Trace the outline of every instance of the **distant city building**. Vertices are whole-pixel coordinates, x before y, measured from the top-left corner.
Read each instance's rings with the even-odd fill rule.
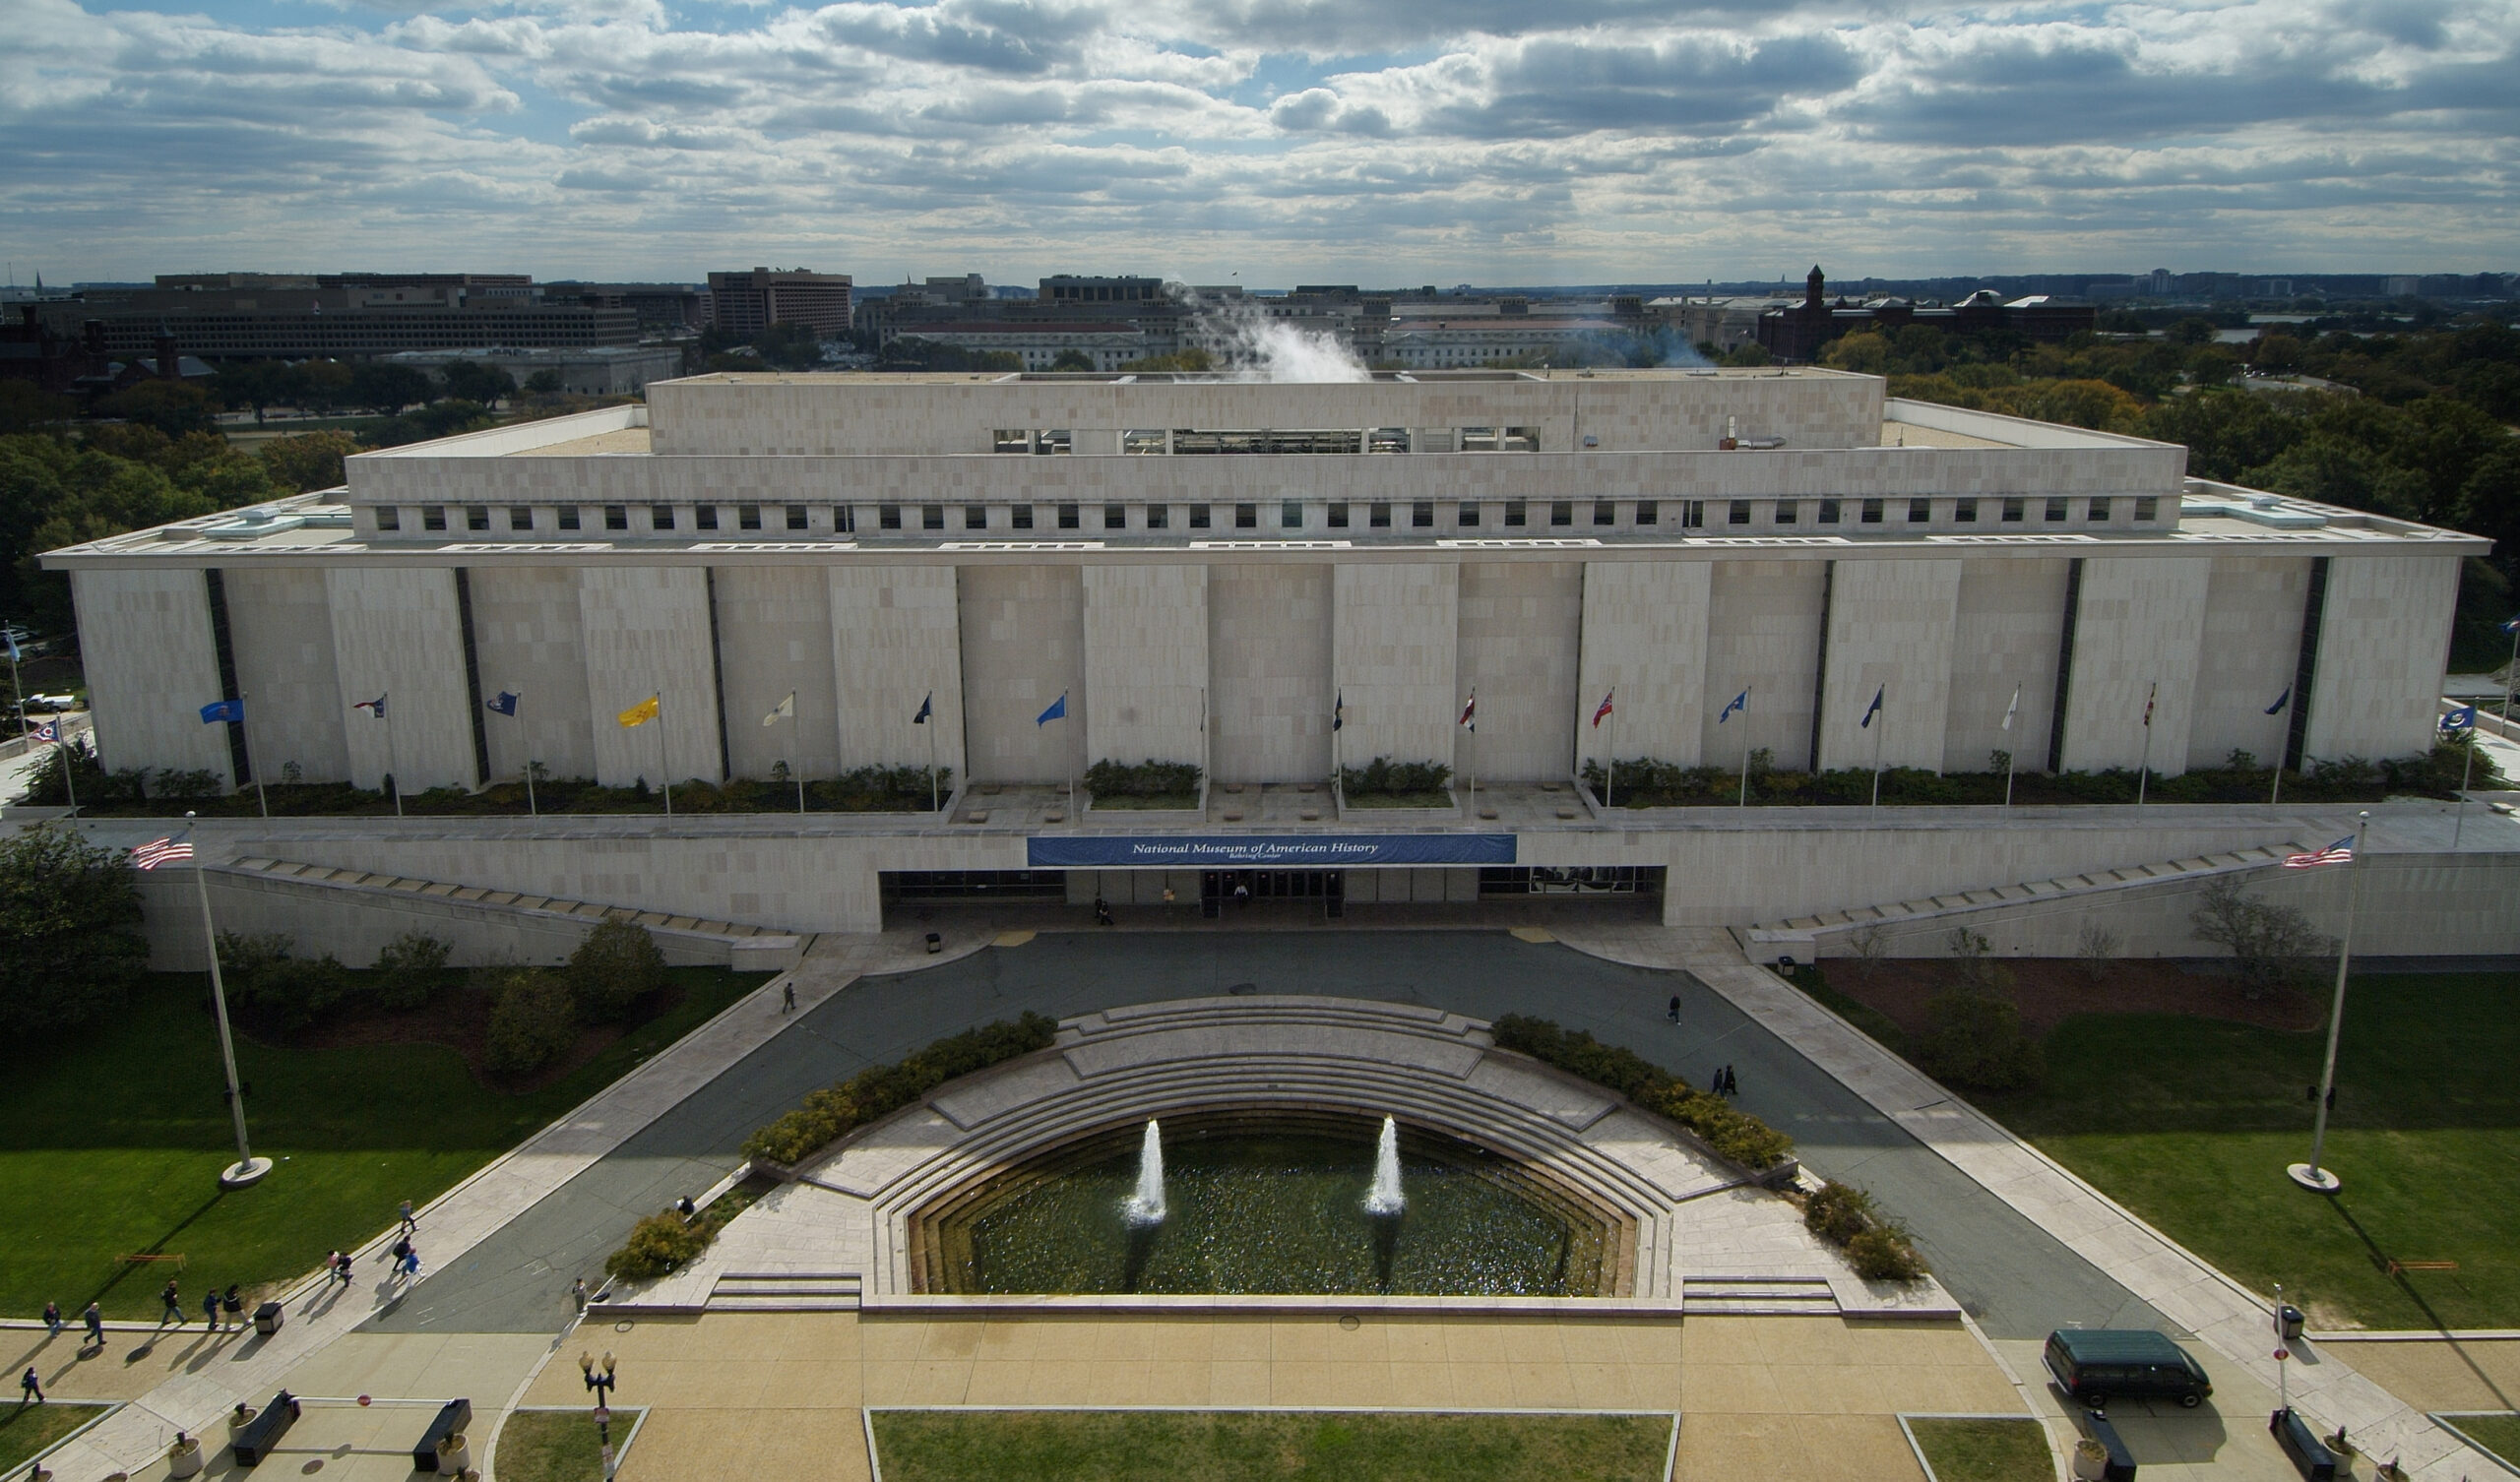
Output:
[[[1895,296],[1853,305],[1842,297],[1834,305],[1827,300],[1823,271],[1815,264],[1807,278],[1805,298],[1798,304],[1769,309],[1759,319],[1758,341],[1778,360],[1812,361],[1829,340],[1861,328],[1897,329],[1916,323],[1959,334],[2006,330],[2036,341],[2053,341],[2096,329],[2098,311],[2090,305],[2056,303],[2045,295],[2032,295],[2007,303],[1990,291],[1976,292],[1954,307],[1918,306]]]
[[[970,320],[898,326],[894,340],[919,340],[977,352],[1000,351],[1018,354],[1026,371],[1048,371],[1061,354],[1072,351],[1087,356],[1094,371],[1109,371],[1147,355],[1147,335],[1136,326],[1119,322],[1060,322],[1037,323],[996,320]]]
[[[707,328],[711,322],[712,295],[702,286],[683,283],[616,283],[557,281],[544,285],[545,297],[556,300],[566,298],[594,307],[629,308],[637,317],[642,333],[665,336]]]
[[[450,350],[405,352],[388,357],[392,362],[413,367],[442,382],[448,362],[465,359],[507,372],[521,388],[536,373],[549,370],[559,376],[562,392],[594,397],[641,395],[650,382],[677,377],[683,372],[683,349],[673,344],[630,344],[574,349],[500,349],[477,353]]]
[[[637,340],[638,317],[628,310],[541,300],[530,278],[519,275],[333,275],[164,274],[147,287],[88,287],[75,299],[43,302],[36,311],[55,335],[101,336],[101,350],[125,358],[152,351],[161,331],[170,334],[186,352],[214,360],[236,358],[363,358],[411,350],[589,346]]]
[[[777,271],[759,266],[747,272],[712,272],[707,277],[715,328],[745,340],[760,335],[775,323],[809,329],[824,339],[843,338],[850,332],[851,277],[844,274],[824,274],[806,270]]]
[[[1711,343],[1725,353],[1757,340],[1760,315],[1781,305],[1779,299],[1771,295],[1736,295],[1719,296],[1712,295],[1654,299],[1644,306],[1649,319],[1673,329],[1694,345]]]

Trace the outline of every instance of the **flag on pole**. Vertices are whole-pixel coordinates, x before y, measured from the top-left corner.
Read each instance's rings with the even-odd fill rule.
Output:
[[[2516,614],[2498,625],[2499,631],[2507,635],[2520,635],[2520,614]]]
[[[2285,868],[2307,868],[2335,864],[2351,863],[2354,857],[2354,838],[2349,835],[2320,850],[2287,855],[2282,863]]]
[[[1064,690],[1059,698],[1055,701],[1037,717],[1037,727],[1045,724],[1052,719],[1064,719],[1067,715],[1067,694]]]
[[[2262,712],[2271,716],[2284,711],[2289,706],[2292,696],[2292,686],[2288,685],[2275,701]]]
[[[164,863],[192,859],[193,846],[189,839],[179,841],[163,836],[157,839],[134,848],[130,851],[133,864],[142,871],[152,870]]]
[[[2155,682],[2148,689],[2147,701],[2143,712],[2142,723],[2147,729],[2152,724],[2159,683]]]
[[[6,658],[12,663],[18,663],[23,656],[21,648],[14,637],[0,632],[0,644],[5,644]]]
[[[661,691],[617,714],[617,723],[624,728],[634,728],[657,718],[661,711]]]
[[[484,702],[485,709],[492,712],[511,717],[516,717],[520,694],[514,691],[502,691],[492,698]]]
[[[1474,688],[1459,717],[1458,724],[1462,729],[1476,733],[1476,694]]]
[[[242,699],[226,699],[204,706],[200,710],[200,718],[205,723],[241,723],[245,717]]]
[[[383,719],[387,713],[387,695],[382,693],[372,701],[354,703],[353,709],[371,711],[372,718]]]
[[[922,704],[911,722],[915,725],[923,725],[929,722],[932,714],[932,691],[923,699]]]
[[[1719,724],[1724,723],[1732,713],[1745,712],[1750,689],[1746,688],[1727,705],[1719,714]]]
[[[2012,727],[2018,709],[2021,694],[2021,687],[2017,685],[2004,715],[2001,728],[2008,733]]]
[[[1344,691],[1335,696],[1332,722],[1332,728],[1334,732],[1341,730],[1344,726]]]
[[[2450,736],[2474,730],[2477,724],[2478,709],[2473,705],[2452,709],[2442,714],[2438,722],[2441,735]]]
[[[1882,710],[1886,687],[1886,683],[1877,689],[1859,723],[1859,728],[1868,728],[1871,721]]]
[[[1592,727],[1599,728],[1603,720],[1613,712],[1614,687],[1607,692],[1592,716]]]
[[[770,727],[783,718],[792,718],[795,712],[796,692],[792,691],[763,717],[762,723],[763,727]]]
[[[48,720],[35,728],[32,734],[32,739],[37,742],[56,742],[60,739],[58,721]]]

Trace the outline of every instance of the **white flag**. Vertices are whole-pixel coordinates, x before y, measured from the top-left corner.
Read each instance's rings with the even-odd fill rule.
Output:
[[[764,727],[772,726],[782,718],[792,718],[795,712],[796,694],[793,690],[765,715],[762,722]]]
[[[2002,729],[2007,732],[2012,728],[2020,698],[2021,688],[2017,685],[2007,709],[2002,724]]]

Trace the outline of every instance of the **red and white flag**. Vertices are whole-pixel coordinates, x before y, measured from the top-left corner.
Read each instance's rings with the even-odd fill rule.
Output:
[[[164,863],[193,859],[193,846],[189,839],[179,841],[168,837],[162,837],[131,849],[132,863],[142,871],[152,870]]]
[[[1606,693],[1593,715],[1592,724],[1594,728],[1599,728],[1603,720],[1611,714],[1613,710],[1614,689]]]
[[[1474,689],[1460,715],[1458,723],[1463,730],[1476,732],[1476,694]]]
[[[2286,856],[2282,862],[2285,868],[2308,868],[2326,865],[2352,863],[2354,856],[2354,839],[2350,836],[2340,839],[2323,849]]]

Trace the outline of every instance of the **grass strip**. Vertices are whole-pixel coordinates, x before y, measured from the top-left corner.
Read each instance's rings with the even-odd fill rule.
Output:
[[[0,1474],[14,1472],[66,1436],[112,1408],[108,1405],[57,1400],[41,1404],[20,1403],[0,1412]]]
[[[878,1411],[873,1418],[882,1473],[888,1482],[976,1482],[976,1478],[1023,1477],[1029,1482],[1629,1482],[1663,1477],[1671,1424],[1669,1416],[1176,1411]]]
[[[2508,1465],[2520,1469],[2520,1412],[2451,1414],[2444,1417],[2460,1432]]]
[[[598,1430],[586,1409],[513,1411],[499,1430],[494,1462],[501,1482],[602,1482],[602,1461]],[[614,1408],[612,1426],[617,1445],[630,1434],[636,1418],[635,1408]]]
[[[1907,1422],[1937,1482],[2052,1482],[2056,1471],[2044,1427],[2034,1419],[1912,1417]]]

